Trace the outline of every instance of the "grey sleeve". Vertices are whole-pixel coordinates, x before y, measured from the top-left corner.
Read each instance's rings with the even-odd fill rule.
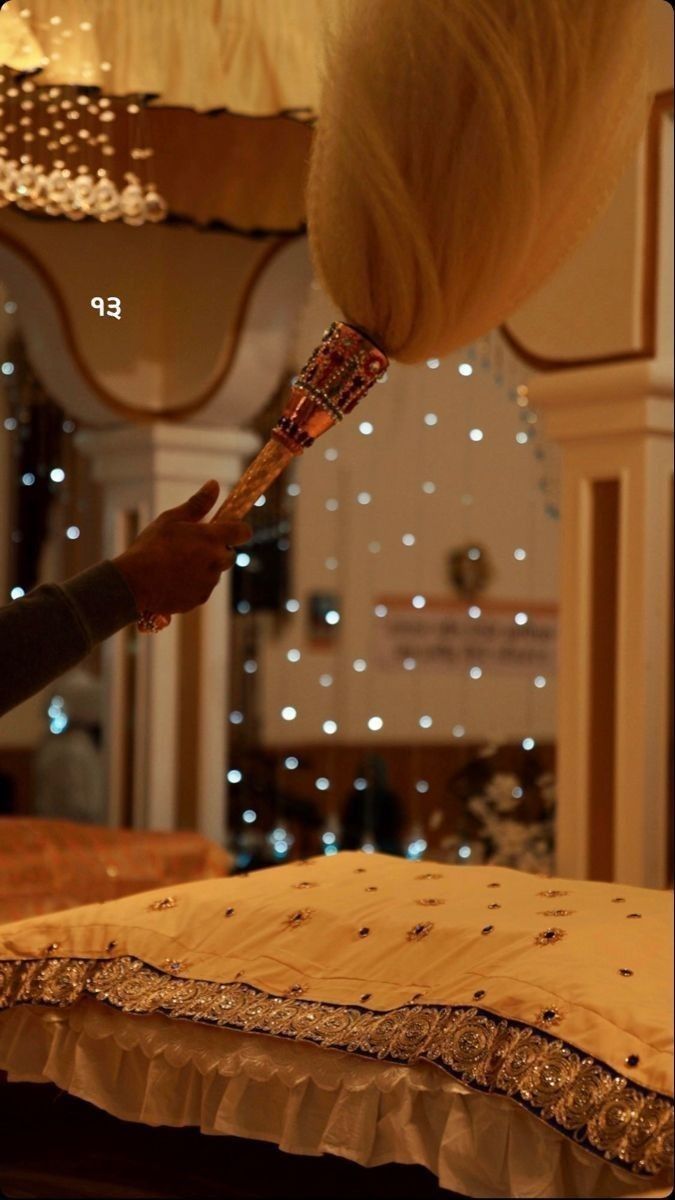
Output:
[[[51,584],[42,585],[26,596],[0,608],[0,716],[19,704],[74,666],[99,643],[135,620],[138,614],[133,596],[124,578],[112,562],[104,561],[61,585]]]

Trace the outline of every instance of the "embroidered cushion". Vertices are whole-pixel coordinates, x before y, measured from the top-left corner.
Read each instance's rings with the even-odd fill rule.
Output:
[[[212,1131],[287,1140],[302,1152],[322,1152],[336,1116],[334,1105],[316,1129],[298,1094],[325,1064],[331,1080],[324,1088],[344,1110],[345,1096],[399,1089],[383,1143],[381,1105],[369,1106],[369,1124],[337,1150],[363,1161],[424,1161],[447,1185],[477,1195],[501,1195],[503,1186],[537,1188],[529,1194],[552,1195],[575,1169],[579,1196],[603,1174],[604,1195],[667,1194],[672,1136],[671,898],[668,893],[609,884],[553,880],[501,868],[422,864],[379,855],[344,853],[232,878],[185,885],[4,926],[0,935],[0,1065],[16,1078],[48,1078],[121,1116],[167,1124],[197,1123]],[[281,1082],[289,1069],[282,1123],[247,1121],[228,1089],[257,1072]],[[509,1141],[524,1150],[507,1168]],[[482,1156],[483,1181],[476,1179],[476,1153]],[[237,1073],[223,1065],[241,1056]],[[415,1107],[410,1098],[423,1093],[428,1099]],[[495,1144],[505,1148],[489,1166]]]

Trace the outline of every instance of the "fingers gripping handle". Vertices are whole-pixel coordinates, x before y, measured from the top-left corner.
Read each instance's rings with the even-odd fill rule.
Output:
[[[257,500],[267,490],[293,457],[292,452],[275,440],[270,439],[246,470],[230,494],[215,514],[213,521],[241,520],[246,516]],[[168,626],[171,619],[169,615],[143,612],[137,623],[140,632],[159,632]]]

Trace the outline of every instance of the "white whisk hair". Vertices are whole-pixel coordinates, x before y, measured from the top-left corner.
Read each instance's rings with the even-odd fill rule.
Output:
[[[406,363],[441,356],[496,326],[539,286],[571,249],[609,198],[636,143],[646,115],[644,0],[344,0],[344,16],[328,47],[321,110],[314,143],[308,188],[308,219],[313,258],[319,278],[348,321],[368,331],[386,353]]]

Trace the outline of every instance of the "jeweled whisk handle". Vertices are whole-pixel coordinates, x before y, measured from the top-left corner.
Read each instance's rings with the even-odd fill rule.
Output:
[[[336,322],[330,327],[293,384],[289,401],[269,440],[249,466],[212,520],[243,519],[293,458],[299,455],[352,410],[387,368],[389,359],[362,332],[344,323]],[[143,612],[138,622],[140,632],[158,632],[169,624],[170,616]]]

